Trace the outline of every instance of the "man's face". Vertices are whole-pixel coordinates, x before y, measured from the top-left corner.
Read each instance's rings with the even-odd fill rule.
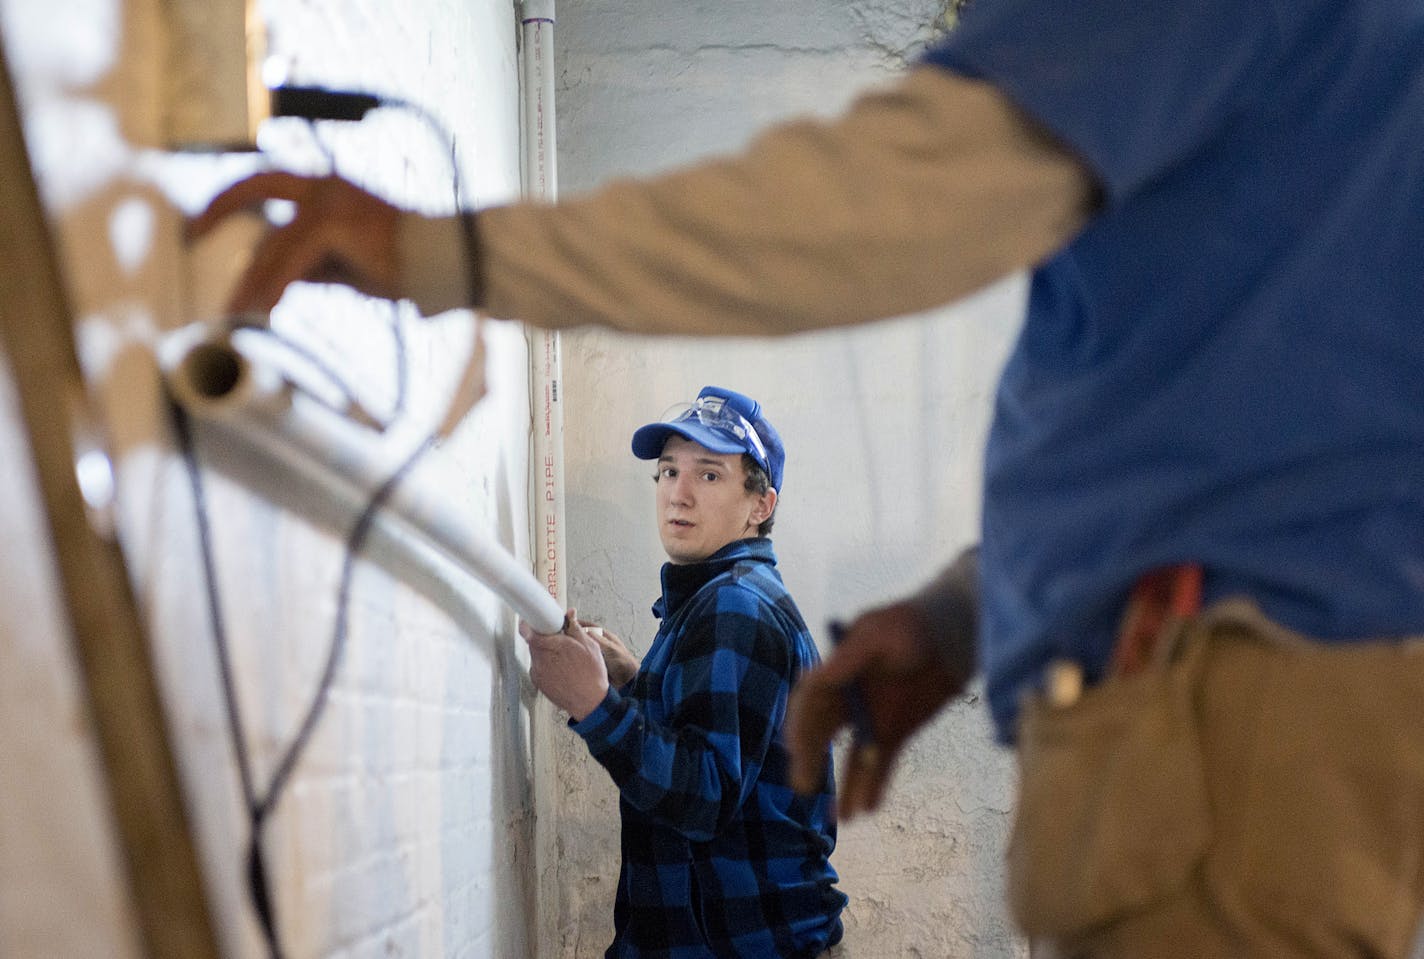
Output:
[[[760,495],[745,489],[746,470],[740,454],[718,454],[680,436],[672,435],[666,441],[658,465],[656,501],[659,533],[665,552],[674,564],[688,564],[704,560],[728,543],[755,534],[757,526],[771,514],[776,498],[775,490]]]

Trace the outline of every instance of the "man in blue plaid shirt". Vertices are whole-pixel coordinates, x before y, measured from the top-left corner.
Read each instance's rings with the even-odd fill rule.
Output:
[[[789,759],[781,733],[791,687],[801,672],[820,661],[814,641],[779,575],[769,538],[785,460],[782,442],[753,399],[728,390],[706,387],[689,410],[672,420],[642,427],[632,437],[635,456],[658,461],[656,504],[660,536],[669,560],[662,568],[662,595],[652,609],[662,624],[641,665],[611,633],[579,623],[571,610],[565,632],[547,636],[520,627],[531,649],[531,678],[542,692],[572,716],[571,724],[621,791],[622,865],[615,911],[615,936],[607,957],[682,959],[721,957],[816,957],[841,940],[844,896],[828,858],[835,845],[834,778],[828,762],[819,792],[802,797],[788,785]]]

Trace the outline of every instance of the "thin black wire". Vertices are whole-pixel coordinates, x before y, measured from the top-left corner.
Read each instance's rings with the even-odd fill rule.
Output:
[[[462,196],[460,166],[458,160],[458,148],[456,138],[439,118],[424,106],[409,100],[395,97],[382,97],[380,107],[405,111],[422,121],[436,138],[446,145],[449,151],[452,182],[454,189],[454,201],[457,211],[462,207]]]
[[[448,147],[453,201],[466,249],[467,281],[472,300],[482,287],[475,258],[477,250],[477,239],[472,215],[463,209],[463,189],[457,138],[435,114],[420,104],[403,98],[382,96],[379,102],[380,108],[407,112],[425,124],[433,136]],[[396,363],[396,397],[387,421],[393,422],[404,412],[408,390],[408,369],[405,361],[407,348],[398,307],[393,304],[389,319]],[[338,162],[330,145],[320,135],[319,122],[350,122],[346,121],[322,121],[305,118],[313,140],[325,160],[332,175],[339,175]]]
[[[392,302],[387,316],[391,334],[395,381],[395,394],[392,406],[385,419],[386,424],[395,423],[405,412],[408,393],[407,347],[398,304]],[[326,161],[330,175],[340,176],[337,158],[331,146],[321,135],[317,119],[304,118],[313,142]],[[450,143],[453,157],[454,141],[433,116],[429,121],[436,134],[444,141]],[[459,176],[458,163],[452,160],[457,207],[459,195]],[[354,395],[348,390],[346,394],[348,401],[356,402]],[[412,106],[412,108],[424,114],[423,110]],[[314,357],[307,353],[307,357],[315,362]],[[399,101],[404,107],[405,101]]]
[[[474,212],[464,210],[462,181],[459,160],[457,139],[438,117],[421,105],[412,101],[392,97],[381,99],[381,107],[407,111],[425,123],[434,136],[448,145],[455,214],[458,219],[467,254],[465,259],[467,288],[471,306],[475,304],[483,293],[483,282],[478,261],[478,239]]]
[[[434,444],[435,434],[425,438],[371,495],[348,535],[337,593],[333,638],[320,682],[302,723],[290,746],[277,765],[265,799],[257,807],[263,816],[271,813],[326,705],[329,689],[339,666],[348,632],[349,601],[356,559],[372,528],[376,517],[402,480]]]
[[[168,406],[192,493],[211,632],[215,647],[231,742],[249,820],[249,841],[247,865],[249,891],[262,933],[272,959],[281,959],[282,955],[260,844],[264,816],[259,811],[264,804],[258,799],[236,686],[220,591],[217,582],[211,526],[204,487],[189,418],[181,406],[170,398]]]
[[[348,637],[349,601],[357,557],[367,538],[377,516],[401,481],[433,445],[436,436],[432,434],[423,440],[371,495],[348,534],[338,586],[332,636],[323,673],[297,732],[276,767],[264,797],[254,804],[251,811],[252,825],[248,850],[249,889],[273,958],[282,959],[275,912],[262,844],[265,826],[276,809],[298,761],[306,749],[329,700],[329,693],[343,656]]]
[[[203,574],[208,587],[205,591],[211,630],[217,655],[220,678],[228,720],[232,748],[238,763],[243,798],[250,810],[257,805],[255,786],[247,758],[249,754],[237,699],[230,649],[216,576],[211,528],[205,492],[196,455],[190,420],[180,404],[170,401],[169,410],[190,484],[194,506]]]

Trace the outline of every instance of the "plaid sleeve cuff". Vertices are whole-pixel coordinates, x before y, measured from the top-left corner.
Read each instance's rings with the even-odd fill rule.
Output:
[[[585,740],[591,752],[596,755],[610,748],[620,740],[634,719],[631,701],[623,697],[617,690],[610,686],[602,702],[581,721],[569,720],[569,727]]]

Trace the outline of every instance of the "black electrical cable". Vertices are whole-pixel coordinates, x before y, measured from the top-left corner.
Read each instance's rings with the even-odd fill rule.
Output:
[[[281,959],[282,953],[261,856],[260,837],[263,817],[259,813],[262,803],[258,798],[236,687],[220,592],[217,583],[213,543],[205,490],[188,416],[181,406],[170,398],[168,406],[179,448],[188,476],[193,502],[211,631],[216,653],[225,708],[228,716],[229,733],[249,822],[249,852],[247,864],[249,893],[272,959]]]
[[[289,85],[284,84],[270,90],[270,110],[273,117],[298,117],[313,120],[359,121],[369,112],[386,102],[380,95],[350,91],[331,90],[315,86]]]
[[[403,98],[357,91],[335,90],[314,86],[284,85],[269,90],[271,116],[304,119],[308,121],[359,121],[374,109],[385,108],[404,110],[418,117],[430,127],[442,142],[454,148],[454,138],[434,114],[419,103]]]
[[[202,482],[189,420],[181,405],[170,401],[169,408],[180,453],[186,468],[192,492],[203,574],[207,586],[206,593],[211,632],[216,648],[220,678],[234,754],[238,761],[238,771],[244,800],[249,810],[257,805],[256,790],[248,758],[249,754],[237,699],[230,650],[217,583],[211,530],[204,486]]]

